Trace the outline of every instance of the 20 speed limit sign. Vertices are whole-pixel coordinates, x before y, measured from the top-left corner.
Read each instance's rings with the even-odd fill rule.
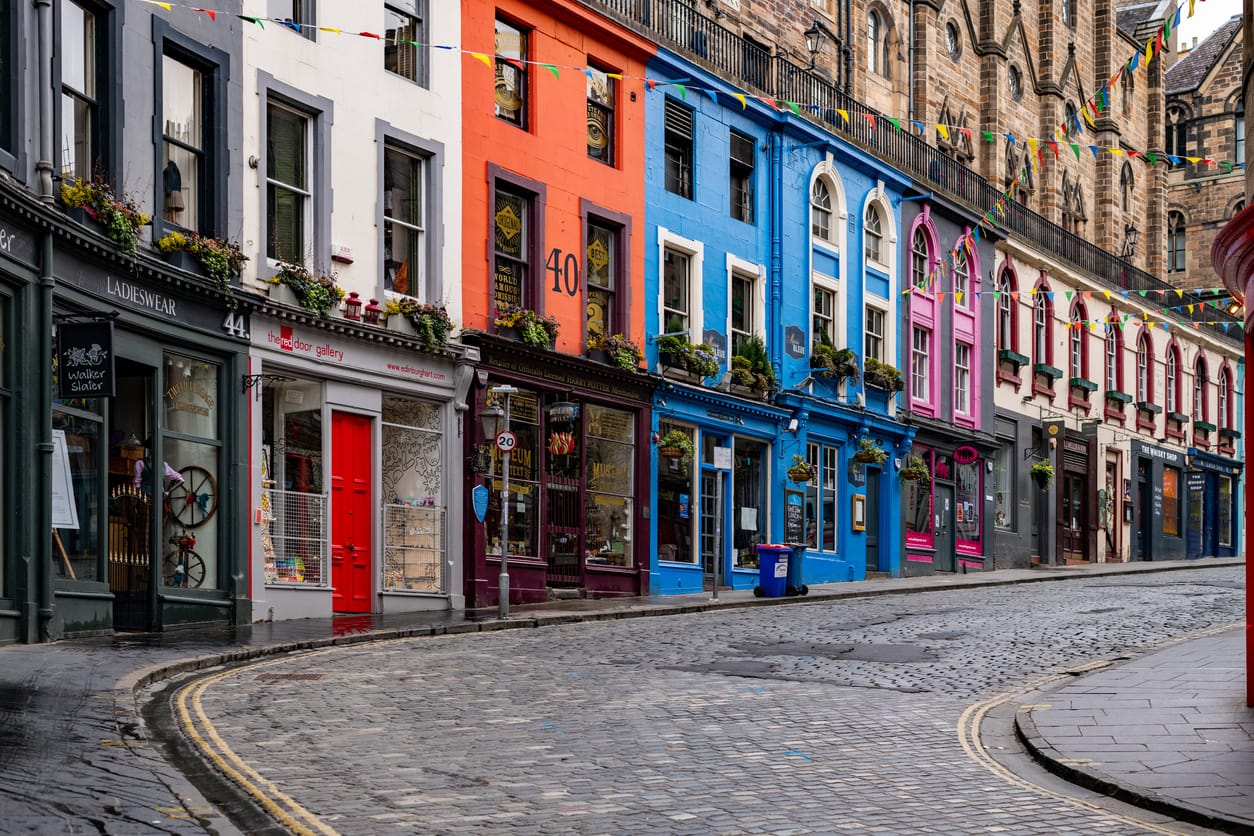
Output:
[[[510,452],[516,447],[517,441],[516,435],[510,431],[502,431],[497,435],[495,440],[497,448],[502,452]]]

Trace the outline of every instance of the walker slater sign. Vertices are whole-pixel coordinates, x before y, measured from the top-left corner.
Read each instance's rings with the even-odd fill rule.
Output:
[[[58,350],[58,376],[60,397],[64,399],[80,398],[113,397],[115,393],[115,376],[113,346],[113,322],[108,322],[63,323],[57,328]]]

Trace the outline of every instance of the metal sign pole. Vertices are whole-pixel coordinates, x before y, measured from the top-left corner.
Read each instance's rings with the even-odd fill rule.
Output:
[[[500,537],[501,547],[501,565],[498,583],[498,619],[508,619],[509,611],[510,583],[508,556],[510,462],[511,450],[506,448],[502,453],[502,462],[501,525]],[[507,432],[510,426],[510,395],[518,390],[512,386],[499,386],[492,390],[494,394],[503,396],[503,415],[501,432]]]

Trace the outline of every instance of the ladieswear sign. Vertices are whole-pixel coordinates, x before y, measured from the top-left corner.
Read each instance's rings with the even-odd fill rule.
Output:
[[[108,397],[113,397],[115,393],[115,376],[113,346],[113,322],[108,322],[61,323],[57,328],[59,394],[62,399]]]

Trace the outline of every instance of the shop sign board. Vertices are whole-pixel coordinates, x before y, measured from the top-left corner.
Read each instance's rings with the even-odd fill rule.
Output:
[[[489,502],[489,492],[486,486],[482,485],[476,485],[472,490],[472,506],[476,517],[479,522],[483,522],[486,516]]]
[[[801,491],[786,490],[785,516],[784,528],[785,532],[785,542],[799,544],[804,542],[804,508],[803,503],[804,495]]]
[[[115,395],[115,377],[113,345],[113,323],[109,321],[99,322],[77,322],[60,324],[57,329],[59,395],[63,399],[109,397]]]
[[[0,221],[0,254],[33,266],[36,262],[36,248],[34,236],[24,230],[18,229]]]

